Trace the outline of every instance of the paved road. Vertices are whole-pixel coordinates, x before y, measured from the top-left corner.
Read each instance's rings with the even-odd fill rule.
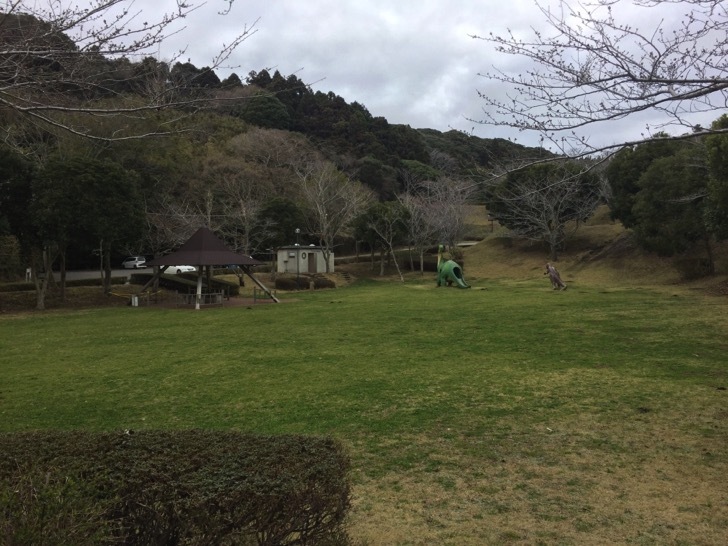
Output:
[[[100,278],[101,274],[99,270],[81,270],[79,271],[67,271],[67,278],[68,280]],[[152,267],[147,268],[133,269],[112,269],[111,273],[112,277],[128,277],[135,272],[152,272]],[[56,271],[56,278],[59,278],[59,273]]]

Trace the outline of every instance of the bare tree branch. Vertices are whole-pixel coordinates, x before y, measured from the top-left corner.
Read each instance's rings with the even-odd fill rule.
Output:
[[[561,152],[574,157],[621,147],[624,143],[601,147],[591,146],[583,133],[586,128],[650,111],[659,121],[648,127],[639,141],[649,140],[655,132],[677,127],[689,137],[708,128],[695,131],[695,116],[728,107],[728,5],[718,0],[594,0],[582,3],[559,0],[554,8],[537,0],[535,4],[543,16],[547,30],[532,29],[532,37],[524,38],[510,31],[504,35],[472,36],[494,44],[498,52],[532,62],[535,67],[518,74],[496,69],[482,76],[506,84],[510,90],[506,101],[480,93],[486,104],[481,123],[538,132]],[[647,31],[628,21],[636,13],[645,15],[639,21],[658,21]],[[671,23],[667,17],[677,15],[676,6],[684,6],[686,10],[677,22]]]
[[[603,202],[605,180],[601,176],[585,173],[582,166],[562,162],[562,164],[541,165],[506,174],[498,184],[491,184],[487,191],[487,201],[489,210],[500,224],[510,228],[512,236],[537,241],[544,241],[549,244],[551,259],[556,260],[560,250],[569,236],[578,229],[580,223],[593,214],[598,205]]]
[[[413,235],[415,244],[421,251],[426,244],[444,243],[450,247],[455,247],[461,238],[465,227],[466,207],[472,200],[478,186],[458,179],[442,178],[435,181],[430,180],[420,181],[416,186],[409,188],[408,198],[401,197],[400,201],[410,211],[412,224],[410,228],[411,231],[421,230],[417,236]]]
[[[329,162],[311,161],[298,167],[299,187],[303,207],[307,214],[307,232],[318,237],[327,266],[329,272],[329,258],[333,250],[336,238],[344,233],[354,219],[373,199],[373,193],[357,181],[351,179]]]
[[[169,66],[185,52],[180,50],[166,62],[153,59],[158,47],[170,37],[183,31],[182,21],[193,14],[200,6],[181,0],[176,0],[176,8],[152,20],[146,19],[132,0],[93,0],[84,6],[65,0],[40,0],[36,2],[7,0],[0,5],[0,116],[3,120],[0,138],[12,142],[12,131],[18,123],[34,124],[46,129],[66,131],[83,137],[106,141],[170,134],[174,126],[166,116],[151,131],[148,124],[143,128],[134,127],[134,122],[144,117],[149,119],[162,110],[173,109],[183,111],[187,115],[211,101],[211,95],[182,90],[169,76]],[[212,71],[222,67],[233,52],[256,31],[255,23],[244,26],[229,43],[223,43],[206,70]],[[111,117],[130,119],[128,132],[110,134],[104,131],[100,122]],[[228,10],[233,0],[226,0]]]

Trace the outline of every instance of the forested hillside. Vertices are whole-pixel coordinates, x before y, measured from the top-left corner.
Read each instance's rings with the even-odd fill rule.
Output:
[[[253,94],[252,98],[240,104],[226,105],[222,110],[251,124],[262,127],[288,130],[305,135],[328,157],[372,188],[384,199],[391,198],[395,192],[402,190],[402,171],[412,171],[432,178],[445,175],[477,179],[478,173],[519,157],[540,158],[544,153],[542,149],[527,148],[504,139],[483,139],[454,130],[445,133],[432,129],[389,124],[385,118],[373,116],[364,105],[354,101],[350,103],[334,93],[314,92],[294,75],[285,77],[276,71],[272,76],[265,70],[258,72],[251,72],[246,80],[247,86],[240,83],[240,89]],[[218,85],[222,88],[229,80]]]

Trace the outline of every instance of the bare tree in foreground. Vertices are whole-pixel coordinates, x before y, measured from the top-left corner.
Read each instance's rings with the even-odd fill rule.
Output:
[[[695,116],[728,107],[728,3],[722,0],[589,0],[582,2],[562,0],[546,2],[536,0],[535,4],[543,16],[546,29],[533,29],[531,38],[509,31],[505,35],[473,36],[495,44],[497,51],[524,59],[535,66],[517,75],[497,69],[482,76],[505,84],[511,89],[507,101],[481,94],[486,105],[481,123],[538,132],[544,140],[552,142],[560,152],[576,157],[615,149],[651,139],[654,132],[678,128],[684,137],[707,132],[726,132],[728,129],[707,129],[696,127]],[[654,113],[659,122],[633,141],[603,146],[590,146],[588,137],[582,136],[585,128],[604,129],[605,122],[637,116],[646,111]]]
[[[79,4],[66,0],[40,0],[36,2],[6,0],[0,4],[0,91],[1,139],[13,145],[23,138],[22,132],[32,125],[46,131],[61,130],[83,137],[106,141],[146,137],[170,132],[174,118],[169,116],[152,126],[138,120],[164,109],[193,109],[209,100],[198,95],[180,94],[169,77],[169,65],[185,51],[165,63],[150,58],[167,38],[182,31],[181,22],[194,13],[199,6],[183,0],[176,0],[176,9],[150,19],[131,0],[93,0]],[[222,44],[207,68],[211,71],[221,67],[240,44],[256,31],[246,24],[228,44]],[[126,121],[115,125],[113,132],[99,130],[98,119],[121,118]],[[223,0],[228,12],[234,0]]]

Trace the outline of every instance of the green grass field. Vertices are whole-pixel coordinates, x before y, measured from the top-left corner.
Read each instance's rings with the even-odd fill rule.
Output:
[[[546,280],[498,281],[476,279],[472,290],[437,288],[428,283],[362,281],[346,288],[297,294],[295,302],[196,311],[173,309],[121,308],[31,313],[0,317],[0,430],[9,431],[36,429],[232,429],[264,433],[328,434],[337,437],[349,448],[353,462],[354,504],[349,525],[352,536],[362,545],[489,544],[724,544],[728,529],[728,302],[678,289],[654,290],[632,287],[572,286],[565,292],[552,292]]]

